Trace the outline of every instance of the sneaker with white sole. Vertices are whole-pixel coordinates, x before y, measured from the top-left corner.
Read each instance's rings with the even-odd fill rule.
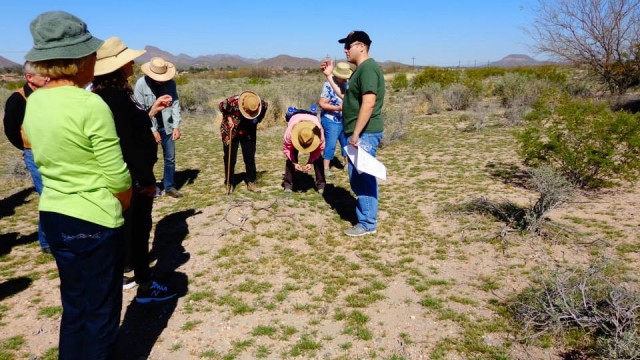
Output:
[[[363,228],[360,224],[358,224],[354,226],[353,227],[346,230],[344,232],[345,235],[353,237],[357,237],[366,235],[370,234],[374,234],[376,233],[376,229],[371,230],[367,230]]]
[[[133,277],[123,276],[123,290],[128,290],[134,288],[137,284],[134,279]]]
[[[169,291],[168,286],[160,284],[153,280],[151,284],[147,289],[143,289],[142,286],[138,288],[136,299],[136,302],[141,303],[145,303],[165,301],[170,299],[178,295],[174,292]]]

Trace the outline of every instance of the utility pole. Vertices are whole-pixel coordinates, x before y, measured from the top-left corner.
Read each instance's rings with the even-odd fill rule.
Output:
[[[412,59],[412,65],[414,71],[415,69],[415,56],[413,56]]]

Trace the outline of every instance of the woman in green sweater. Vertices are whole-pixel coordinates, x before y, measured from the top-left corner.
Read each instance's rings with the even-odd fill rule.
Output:
[[[38,16],[31,24],[34,46],[25,57],[34,64],[37,72],[51,79],[48,85],[30,97],[26,109],[24,128],[45,186],[39,203],[40,219],[58,267],[63,311],[60,328],[59,359],[113,359],[122,303],[121,283],[123,267],[122,211],[128,206],[131,195],[131,179],[122,155],[112,116],[108,107],[99,96],[82,88],[92,80],[97,50],[104,41],[92,37],[82,20],[65,12],[47,12]]]

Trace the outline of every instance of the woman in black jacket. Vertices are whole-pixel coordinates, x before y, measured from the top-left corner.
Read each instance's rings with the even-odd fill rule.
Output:
[[[94,74],[93,91],[105,101],[112,112],[124,159],[130,171],[134,188],[130,207],[125,216],[125,264],[133,267],[136,282],[139,286],[137,291],[136,302],[143,303],[166,300],[176,296],[166,286],[151,280],[151,272],[149,266],[149,252],[148,245],[152,223],[152,209],[153,199],[156,193],[156,181],[153,171],[157,158],[157,144],[151,130],[151,117],[172,104],[171,96],[165,95],[158,98],[148,113],[136,101],[127,79],[133,75],[133,60],[147,51],[128,49],[117,36],[107,39],[97,53],[97,59]]]

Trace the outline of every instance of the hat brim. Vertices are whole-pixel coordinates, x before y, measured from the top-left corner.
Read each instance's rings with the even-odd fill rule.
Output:
[[[300,153],[310,153],[317,149],[320,144],[321,140],[320,135],[320,129],[317,125],[310,121],[303,120],[295,124],[291,132],[291,141],[295,149]],[[312,129],[314,136],[312,141],[310,145],[306,147],[300,144],[298,139],[300,131],[305,128]]]
[[[151,71],[150,66],[150,61],[141,66],[141,71],[152,79],[159,82],[164,82],[173,79],[176,73],[176,68],[173,66],[168,67],[167,72],[163,74],[159,74]]]
[[[112,56],[102,59],[98,59],[95,64],[94,75],[98,76],[111,73],[119,69],[131,61],[146,53],[146,50],[135,50],[127,48],[116,56]]]
[[[349,80],[353,72],[352,70],[341,72],[336,68],[334,68],[332,72],[333,75],[337,78],[344,80]]]
[[[25,59],[28,61],[34,62],[58,59],[77,59],[85,57],[96,52],[102,45],[104,41],[93,36],[86,41],[79,43],[66,46],[51,48],[38,49],[34,47],[26,54]]]
[[[239,96],[238,100],[238,104],[241,104],[243,100],[242,98],[245,96],[250,95],[250,94],[255,96],[258,98],[259,106],[255,113],[250,113],[245,110],[243,106],[239,106],[239,110],[243,117],[249,120],[252,120],[258,117],[262,110],[262,101],[259,96],[255,93],[251,91],[243,91]]]

